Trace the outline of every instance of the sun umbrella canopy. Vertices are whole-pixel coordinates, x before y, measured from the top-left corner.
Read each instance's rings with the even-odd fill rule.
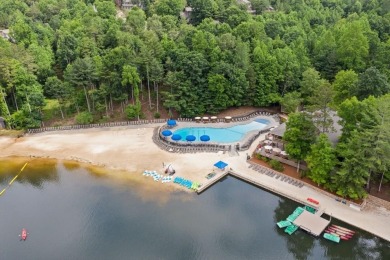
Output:
[[[200,135],[200,140],[206,142],[210,140],[210,137],[207,135],[202,135],[201,137]]]
[[[220,169],[224,169],[228,164],[222,161],[218,161],[218,162],[214,164],[214,166]]]
[[[181,140],[182,137],[178,134],[173,134],[171,138],[173,139],[171,140],[177,141]]]
[[[167,121],[167,125],[172,126],[176,125],[176,120],[171,119]]]
[[[187,137],[186,135],[186,140],[189,141],[195,141],[196,139],[197,138],[193,135],[188,135]]]
[[[172,135],[172,132],[169,130],[163,130],[162,133],[163,136],[168,136]]]

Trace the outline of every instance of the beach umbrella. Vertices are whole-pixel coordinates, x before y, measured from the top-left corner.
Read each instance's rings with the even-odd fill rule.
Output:
[[[214,166],[222,170],[228,165],[228,164],[222,161],[218,161],[218,162],[214,164]]]
[[[181,140],[182,137],[178,134],[173,134],[171,138],[172,140],[177,141]]]
[[[167,125],[170,126],[175,126],[176,125],[176,121],[172,119],[171,119],[167,121]]]
[[[187,137],[186,135],[186,140],[192,142],[190,141],[195,141],[196,139],[197,138],[193,135],[188,135]]]
[[[210,136],[206,135],[202,135],[201,137],[200,135],[200,140],[205,142],[210,141]]]
[[[162,135],[167,137],[168,136],[172,135],[172,132],[169,130],[163,130],[162,133]]]

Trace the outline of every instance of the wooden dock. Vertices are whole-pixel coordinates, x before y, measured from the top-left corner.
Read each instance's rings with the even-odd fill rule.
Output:
[[[330,221],[321,217],[322,213],[321,214],[313,214],[305,210],[302,214],[301,214],[294,220],[293,224],[313,235],[315,236],[319,236],[326,228],[329,225]]]
[[[199,194],[201,193],[210,187],[214,184],[221,180],[222,178],[226,177],[229,173],[229,171],[225,171],[220,174],[218,174],[200,187],[200,188],[197,189],[197,193]]]

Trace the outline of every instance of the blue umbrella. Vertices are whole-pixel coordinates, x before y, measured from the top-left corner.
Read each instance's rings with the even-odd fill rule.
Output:
[[[206,135],[202,135],[201,137],[200,135],[200,140],[205,142],[210,141],[210,136]]]
[[[214,164],[214,166],[220,169],[224,169],[228,164],[222,161],[218,161],[218,162]]]
[[[192,142],[190,141],[195,141],[196,139],[197,138],[193,135],[188,135],[187,137],[186,135],[186,140]]]
[[[167,137],[168,136],[172,135],[172,132],[169,130],[163,130],[162,133],[162,135]]]
[[[182,137],[178,134],[173,134],[171,138],[172,140],[177,141],[181,140]]]
[[[170,126],[175,126],[176,125],[176,121],[172,119],[171,119],[167,121],[167,125]]]

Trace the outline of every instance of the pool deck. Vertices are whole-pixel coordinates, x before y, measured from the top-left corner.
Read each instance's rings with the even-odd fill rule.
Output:
[[[184,121],[179,121],[176,126],[169,129],[173,132],[181,128],[202,127],[219,128],[223,128],[232,127],[238,125],[243,125],[259,119],[265,119],[271,122],[262,129],[254,130],[250,131],[244,135],[244,136],[241,140],[237,142],[223,143],[217,143],[219,144],[226,145],[235,144],[239,143],[241,145],[245,143],[249,139],[260,130],[268,128],[277,127],[280,123],[271,115],[258,115],[253,117],[246,120],[230,122],[228,123],[224,122],[210,123],[206,123],[191,121],[188,122]],[[192,143],[205,143],[197,140]],[[213,139],[206,143],[214,144]],[[185,140],[181,142],[186,142]]]

